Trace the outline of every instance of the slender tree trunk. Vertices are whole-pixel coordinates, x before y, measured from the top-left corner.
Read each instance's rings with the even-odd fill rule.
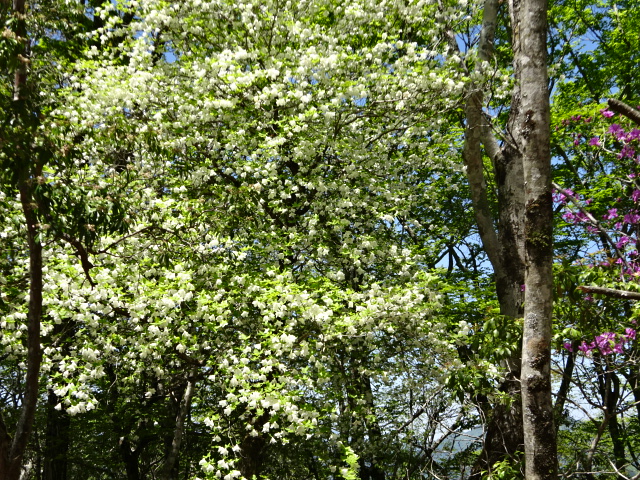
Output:
[[[384,448],[381,428],[375,416],[375,406],[370,377],[367,375],[358,373],[355,368],[353,372],[355,386],[360,396],[364,396],[365,404],[368,408],[366,426],[368,442],[371,446],[371,453],[361,459],[361,464],[360,475],[362,480],[385,480],[386,477],[384,469],[380,464],[380,460]]]
[[[161,480],[173,480],[177,478],[179,452],[182,442],[186,419],[189,413],[192,399],[195,392],[195,372],[191,372],[187,380],[187,383],[179,405],[175,420],[175,425],[173,437],[162,468],[159,478]]]
[[[34,421],[38,396],[40,366],[42,356],[40,342],[40,323],[42,312],[42,247],[37,238],[37,220],[34,210],[29,179],[22,181],[20,188],[20,197],[26,222],[30,261],[30,280],[27,334],[27,350],[25,388],[22,402],[20,416],[12,439],[3,420],[0,423],[0,480],[16,480],[20,479],[23,459],[29,440]]]
[[[42,355],[40,341],[40,325],[42,313],[42,246],[38,238],[38,219],[35,211],[37,207],[33,194],[33,184],[35,177],[41,175],[41,168],[36,160],[32,160],[29,156],[30,145],[25,141],[22,152],[16,152],[16,169],[17,187],[25,221],[29,254],[29,300],[27,322],[27,347],[25,389],[22,399],[21,410],[14,434],[12,438],[3,419],[0,416],[0,480],[18,480],[21,474],[23,459],[29,440],[34,421],[38,396],[40,367]],[[13,0],[14,32],[21,43],[21,48],[17,54],[18,66],[14,74],[14,85],[13,104],[15,116],[27,116],[31,113],[27,111],[25,104],[27,85],[27,32],[25,14],[25,0]]]
[[[140,480],[139,458],[140,450],[131,447],[133,447],[127,437],[121,437],[119,444],[120,455],[124,464],[127,477],[127,480]]]
[[[572,350],[568,356],[567,361],[562,373],[562,380],[556,396],[556,401],[554,405],[554,411],[556,422],[556,433],[558,429],[560,420],[562,418],[565,404],[568,396],[571,385],[571,381],[573,377],[573,372],[575,368],[575,360],[580,342],[575,339],[572,344]]]
[[[598,385],[607,423],[607,427],[612,444],[614,457],[615,466],[619,471],[624,472],[624,468],[627,463],[625,456],[625,449],[624,440],[618,420],[618,405],[620,398],[620,381],[616,372],[612,371],[607,358],[602,358],[602,368],[598,368]],[[623,480],[623,476],[619,475],[618,479]]]
[[[552,262],[553,258],[553,217],[551,187],[550,134],[550,113],[547,68],[546,64],[547,0],[509,0],[513,35],[514,67],[516,81],[519,85],[519,109],[512,113],[515,119],[511,133],[523,158],[525,203],[525,303],[521,376],[525,457],[525,472],[527,480],[557,479],[557,455],[550,375],[553,294]]]

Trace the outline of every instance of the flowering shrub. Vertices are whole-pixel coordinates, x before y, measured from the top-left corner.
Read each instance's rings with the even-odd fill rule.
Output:
[[[582,263],[590,266],[616,267],[622,281],[636,279],[640,274],[640,266],[637,247],[640,218],[640,160],[639,147],[640,131],[624,118],[613,121],[614,113],[603,108],[596,117],[575,115],[561,123],[556,129],[563,127],[572,140],[565,154],[571,153],[581,160],[571,165],[575,186],[568,188],[555,185],[553,198],[557,208],[563,210],[562,219],[566,228],[582,229],[585,246]],[[593,135],[594,131],[599,131],[599,135]]]
[[[588,343],[584,340],[578,348],[578,350],[589,356],[595,351],[602,355],[610,355],[616,353],[624,353],[623,346],[636,338],[636,330],[632,328],[626,328],[624,334],[620,334],[612,332],[605,332],[596,336],[593,342]],[[564,348],[570,352],[574,351],[571,342],[564,343]]]

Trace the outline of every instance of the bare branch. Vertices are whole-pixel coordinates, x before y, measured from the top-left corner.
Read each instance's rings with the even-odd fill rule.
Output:
[[[638,110],[617,99],[608,99],[608,105],[611,110],[624,116],[628,118],[640,126],[640,110]]]
[[[618,298],[630,300],[640,300],[640,292],[627,291],[603,287],[593,286],[578,286],[577,289],[583,292],[588,293],[594,293],[609,296],[614,298]]]

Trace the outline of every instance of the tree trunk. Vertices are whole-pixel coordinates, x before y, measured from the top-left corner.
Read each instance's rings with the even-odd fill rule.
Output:
[[[483,112],[484,93],[479,87],[469,94],[465,107],[466,125],[463,155],[476,220],[483,245],[495,274],[496,290],[501,314],[514,319],[523,317],[522,286],[524,282],[524,176],[521,152],[510,143],[500,146],[493,134],[490,122]],[[472,478],[479,478],[483,471],[490,472],[493,464],[506,458],[516,458],[523,448],[522,419],[520,393],[520,352],[515,352],[500,365],[505,372],[505,382],[500,386],[501,391],[508,393],[512,400],[508,405],[498,404],[488,408],[485,412],[489,418],[482,453],[473,468]],[[498,0],[485,0],[479,49],[480,60],[489,61],[493,60],[493,44],[498,15]],[[492,162],[498,197],[498,219],[493,218],[488,197],[482,146]],[[515,94],[512,110],[518,111],[518,98]],[[511,128],[514,120],[511,116],[509,123]]]
[[[25,143],[23,152],[15,152],[17,157],[15,162],[17,187],[25,221],[29,254],[29,299],[27,323],[27,347],[25,387],[20,415],[12,438],[0,413],[0,480],[18,480],[21,474],[23,458],[26,451],[34,421],[38,396],[40,367],[42,356],[40,341],[40,325],[42,313],[42,246],[38,238],[38,222],[33,195],[33,182],[35,177],[41,175],[41,166],[29,157],[30,145]],[[15,34],[22,43],[18,58],[18,66],[15,72],[13,101],[14,113],[17,117],[30,115],[24,104],[27,84],[27,33],[25,17],[25,0],[13,0],[13,14],[15,18]]]
[[[67,480],[68,476],[68,454],[70,438],[69,432],[70,422],[70,418],[67,412],[63,409],[59,411],[54,408],[61,399],[50,390],[48,397],[46,435],[45,440],[44,457],[43,480]]]
[[[557,479],[557,455],[550,375],[553,292],[553,217],[551,187],[550,132],[550,113],[547,68],[546,64],[547,0],[509,0],[513,35],[514,68],[519,98],[514,99],[520,107],[511,113],[514,119],[511,135],[523,157],[525,213],[525,305],[523,335],[521,380],[525,455],[525,473],[527,480]]]
[[[262,470],[265,459],[265,454],[268,446],[265,436],[261,432],[263,427],[270,418],[269,412],[265,412],[260,417],[256,418],[253,424],[254,429],[260,433],[256,436],[246,434],[240,445],[240,451],[241,457],[238,466],[242,476],[248,479],[252,479],[254,475],[258,478]]]
[[[186,419],[189,413],[193,396],[195,392],[195,378],[196,372],[194,371],[189,374],[183,395],[176,413],[174,433],[159,476],[159,480],[173,480],[177,478],[178,468],[178,461],[180,449],[182,443],[183,435]]]
[[[31,190],[28,179],[22,181],[20,188],[20,197],[26,222],[30,261],[30,280],[27,334],[27,350],[25,387],[20,416],[12,439],[3,420],[0,423],[0,480],[20,480],[23,458],[26,450],[35,418],[36,407],[38,398],[40,365],[42,356],[40,341],[40,323],[42,312],[42,245],[37,239],[37,218],[33,208]]]

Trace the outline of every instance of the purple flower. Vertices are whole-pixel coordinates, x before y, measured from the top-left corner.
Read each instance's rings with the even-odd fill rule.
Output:
[[[613,116],[615,114],[607,109],[603,109],[599,111],[605,118],[609,118]]]
[[[625,245],[629,243],[630,239],[627,235],[623,236],[616,242],[616,248],[620,249],[624,247]]]
[[[553,200],[556,203],[566,204],[567,200],[565,195],[561,193],[554,193],[552,194]]]
[[[638,215],[636,211],[628,214],[627,213],[624,217],[624,222],[628,224],[634,224],[638,223],[639,220],[640,222],[640,215]]]
[[[592,137],[589,141],[588,145],[589,144],[591,146],[601,146],[599,137]]]
[[[572,352],[573,352],[573,348],[571,342],[565,342],[563,345],[563,346],[567,351]]]
[[[615,139],[621,140],[625,135],[625,133],[621,126],[617,124],[613,124],[609,127],[608,132],[612,134],[617,138]]]
[[[601,354],[606,355],[613,353],[613,348],[612,348],[615,344],[616,337],[615,333],[611,332],[605,332],[595,337],[595,343]]]
[[[587,344],[584,340],[578,348],[581,351],[585,353],[585,354],[590,352],[594,347],[595,349],[595,343]]]
[[[608,220],[615,219],[617,216],[617,208],[612,208],[610,209],[609,209],[607,214],[603,215],[603,218]]]
[[[640,139],[640,130],[638,129],[632,129],[627,135],[627,141],[637,140]]]
[[[622,159],[623,158],[633,158],[635,154],[635,150],[630,146],[631,145],[625,144],[622,149],[618,155],[618,158]]]
[[[636,330],[632,328],[626,328],[624,337],[629,340],[632,340],[636,338]]]
[[[638,202],[640,199],[640,190],[636,190],[638,189],[634,190],[631,197],[634,202]]]

